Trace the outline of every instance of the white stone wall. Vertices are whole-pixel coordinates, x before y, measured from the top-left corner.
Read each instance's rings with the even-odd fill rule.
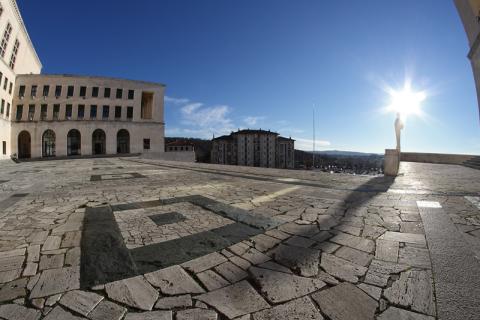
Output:
[[[10,144],[11,136],[9,119],[12,115],[12,109],[13,91],[15,87],[16,74],[37,74],[41,72],[42,65],[35,51],[28,34],[15,1],[13,0],[1,0],[0,4],[3,10],[0,16],[0,43],[3,38],[7,24],[10,23],[12,30],[7,45],[4,57],[0,57],[0,71],[1,75],[0,82],[0,104],[3,100],[4,108],[3,113],[0,113],[0,159],[9,158],[13,148]],[[19,46],[13,70],[9,65],[16,38],[19,42]],[[2,141],[7,141],[7,154],[3,154],[2,145]],[[7,106],[10,106],[10,116],[7,117],[6,112]]]
[[[480,11],[480,0],[454,0],[468,39],[468,58],[470,59],[476,86],[478,106],[480,111],[480,25],[479,21]],[[480,112],[479,113],[479,119],[480,117]]]

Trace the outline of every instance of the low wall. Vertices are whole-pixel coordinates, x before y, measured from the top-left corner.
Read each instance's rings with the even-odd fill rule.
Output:
[[[174,152],[155,152],[145,153],[141,155],[142,158],[151,159],[155,159],[169,161],[191,162],[195,162],[196,161],[195,156],[195,152],[193,151],[176,151],[178,152],[172,151]]]
[[[401,152],[401,161],[414,162],[432,163],[445,164],[461,164],[466,161],[476,156],[473,155],[455,154],[425,153]]]

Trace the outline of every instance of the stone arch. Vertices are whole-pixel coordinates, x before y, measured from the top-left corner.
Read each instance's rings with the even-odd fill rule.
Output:
[[[45,130],[42,136],[42,157],[54,157],[56,154],[56,136],[54,131],[50,129],[46,129],[48,130]]]

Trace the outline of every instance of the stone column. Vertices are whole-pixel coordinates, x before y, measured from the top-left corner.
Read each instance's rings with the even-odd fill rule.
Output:
[[[387,149],[385,150],[384,163],[384,174],[387,176],[397,176],[399,168],[400,160],[400,151],[396,149]]]

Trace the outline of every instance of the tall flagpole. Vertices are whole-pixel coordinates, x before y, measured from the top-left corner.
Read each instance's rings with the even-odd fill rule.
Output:
[[[313,144],[312,161],[312,168],[315,169],[315,106],[313,103],[313,116],[312,120],[313,124]]]

